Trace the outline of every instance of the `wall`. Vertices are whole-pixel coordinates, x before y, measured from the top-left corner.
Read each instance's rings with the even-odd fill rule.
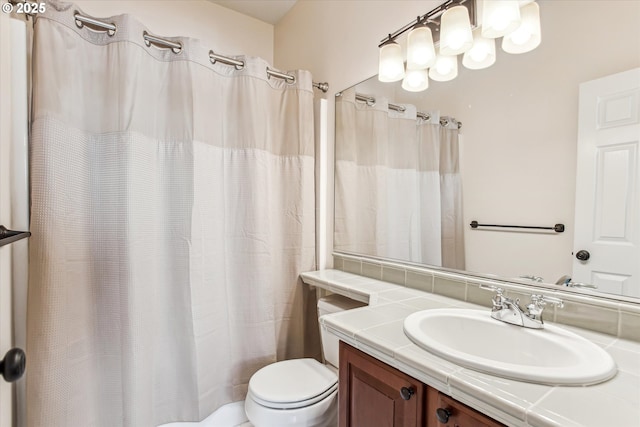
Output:
[[[541,1],[543,43],[537,50],[523,55],[508,55],[499,51],[497,64],[486,70],[470,71],[460,67],[460,78],[448,83],[431,82],[431,87],[419,96],[426,101],[424,110],[433,108],[458,117],[463,123],[463,165],[465,224],[474,219],[489,222],[540,225],[567,224],[567,233],[547,235],[466,230],[467,269],[513,277],[523,274],[536,274],[550,281],[571,272],[572,256],[577,127],[578,83],[640,65],[640,3],[625,1],[583,1],[577,14],[575,1]],[[393,31],[434,7],[438,2],[365,1],[324,2],[300,1],[276,27],[276,66],[309,68],[315,77],[330,82],[332,94],[377,73],[377,44],[386,32]],[[531,261],[540,258],[540,254],[547,254],[549,263],[532,266]],[[496,91],[487,83],[498,78],[504,89]],[[537,123],[533,131],[523,129],[532,121]],[[420,104],[415,98],[407,97],[402,100]],[[513,114],[516,109],[526,114],[521,118]],[[549,93],[560,94],[561,99],[552,98]],[[565,20],[570,20],[572,25],[565,27]],[[330,110],[330,124],[334,120]]]
[[[126,13],[133,15],[148,28],[150,32],[159,37],[184,36],[199,39],[217,53],[225,55],[241,55],[258,56],[273,64],[274,40],[274,26],[207,1],[131,1],[81,0],[73,2],[85,13],[95,18],[106,17]]]

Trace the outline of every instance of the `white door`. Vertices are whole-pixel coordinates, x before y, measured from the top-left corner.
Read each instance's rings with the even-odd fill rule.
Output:
[[[573,273],[573,281],[595,284],[601,292],[640,297],[640,162],[640,68],[584,83],[580,85],[575,227]]]

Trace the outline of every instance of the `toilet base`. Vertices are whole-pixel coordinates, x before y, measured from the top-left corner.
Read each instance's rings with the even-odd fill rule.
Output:
[[[255,402],[249,393],[246,398],[245,403],[245,411],[250,422],[256,427],[337,427],[337,413],[338,406],[336,390],[325,399],[312,405],[305,407],[293,409],[274,409],[263,406]]]

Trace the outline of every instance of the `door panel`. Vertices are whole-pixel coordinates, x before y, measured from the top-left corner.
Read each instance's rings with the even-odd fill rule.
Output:
[[[426,386],[415,379],[399,371],[340,341],[339,396],[339,427],[414,427],[423,426],[424,403]],[[404,387],[404,399],[401,392]]]
[[[598,291],[640,297],[640,181],[639,167],[640,163],[640,68],[581,84],[580,90],[578,149],[574,253],[583,249],[590,253],[589,259],[581,261],[573,257],[573,281],[596,284]]]

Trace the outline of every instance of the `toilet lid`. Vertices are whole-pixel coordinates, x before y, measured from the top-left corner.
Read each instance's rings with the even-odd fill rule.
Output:
[[[311,405],[323,399],[337,389],[338,378],[334,372],[314,359],[297,359],[278,362],[264,367],[255,373],[249,381],[249,393],[256,402],[266,407],[280,409],[292,409]]]

